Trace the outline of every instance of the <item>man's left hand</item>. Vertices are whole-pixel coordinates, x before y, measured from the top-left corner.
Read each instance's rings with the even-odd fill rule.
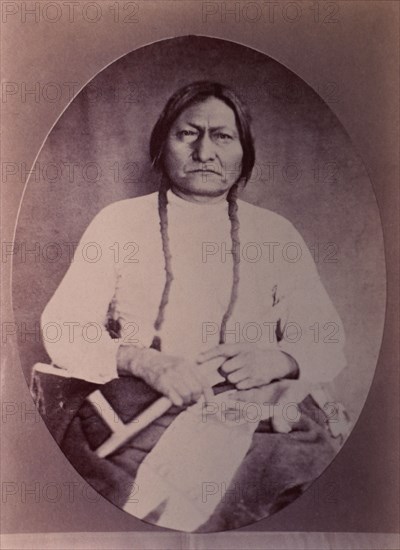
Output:
[[[262,349],[251,343],[236,343],[234,344],[221,344],[206,351],[199,354],[197,361],[199,363],[204,363],[217,357],[226,358],[220,368],[220,372],[226,376],[227,380],[235,385],[238,390],[244,390],[262,386],[269,383],[274,380],[279,380],[293,374],[297,368],[296,362],[287,354],[277,349]]]

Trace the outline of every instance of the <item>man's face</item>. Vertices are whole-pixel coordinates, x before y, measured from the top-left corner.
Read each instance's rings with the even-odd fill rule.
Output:
[[[210,97],[204,101],[189,107],[181,113],[170,129],[164,153],[164,167],[170,179],[172,187],[186,195],[202,198],[226,196],[230,188],[240,177],[243,152],[236,123],[234,111],[224,102],[214,97]]]

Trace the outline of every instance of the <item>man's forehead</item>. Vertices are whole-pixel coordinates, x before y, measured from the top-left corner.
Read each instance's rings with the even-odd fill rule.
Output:
[[[215,127],[228,126],[236,127],[235,113],[226,103],[216,98],[209,98],[201,102],[193,105],[184,110],[178,118],[176,122],[190,122],[192,123]]]

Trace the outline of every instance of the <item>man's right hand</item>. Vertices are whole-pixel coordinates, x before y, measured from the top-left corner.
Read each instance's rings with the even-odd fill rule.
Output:
[[[180,407],[194,404],[203,394],[206,400],[212,400],[213,394],[210,385],[205,378],[199,371],[199,366],[181,357],[171,356],[152,349],[120,345],[117,358],[118,371],[124,374],[132,374],[145,380],[150,386],[170,399],[173,404]]]

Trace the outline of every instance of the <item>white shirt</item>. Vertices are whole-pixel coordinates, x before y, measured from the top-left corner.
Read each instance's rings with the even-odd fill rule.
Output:
[[[157,200],[158,194],[154,193],[142,197],[120,201],[107,206],[95,217],[83,235],[68,271],[43,313],[41,321],[44,344],[54,364],[69,371],[72,376],[91,381],[103,383],[117,377],[116,357],[119,343],[150,347],[155,332],[154,325],[165,282],[165,275]],[[226,342],[251,342],[260,347],[281,349],[294,357],[300,367],[300,376],[314,383],[332,380],[345,365],[343,325],[322,284],[312,257],[301,236],[289,221],[277,214],[239,200],[240,272],[238,299],[227,325]],[[232,263],[230,227],[227,202],[201,204],[185,201],[168,190],[168,231],[172,261],[173,282],[160,334],[163,352],[195,359],[198,353],[218,344],[220,324],[228,304],[232,285]],[[122,325],[121,339],[113,341],[105,327],[111,302],[111,315]],[[283,333],[283,338],[279,343],[276,335],[277,326]]]

